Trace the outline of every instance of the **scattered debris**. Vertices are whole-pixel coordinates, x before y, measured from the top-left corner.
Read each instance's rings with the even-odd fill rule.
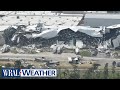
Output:
[[[111,56],[111,51],[109,49],[105,51],[106,56],[109,57]]]
[[[57,47],[57,54],[61,54],[62,52],[62,47],[58,46],[60,47]]]
[[[51,49],[52,47],[53,54],[61,54],[63,51],[63,46],[57,45],[55,44],[50,47]]]
[[[11,51],[10,50],[10,46],[5,44],[4,44],[2,48],[1,47],[1,52],[4,53]]]
[[[94,48],[90,50],[91,54],[91,56],[97,56],[98,52],[99,51],[95,48]]]
[[[78,55],[80,54],[80,50],[77,46],[77,48],[75,48],[75,54]]]
[[[76,57],[68,57],[68,62],[74,64],[79,64],[82,57],[78,56]]]
[[[15,47],[11,47],[10,50],[11,53],[16,53],[14,54],[18,53],[17,48]]]
[[[61,63],[58,61],[54,61],[52,60],[48,62],[45,64],[49,67],[55,67],[59,65]]]
[[[45,58],[46,57],[43,57],[39,58],[35,58],[35,61],[38,62],[47,62],[51,61]]]
[[[105,53],[105,52],[107,48],[103,45],[100,44],[97,49],[99,53]]]
[[[115,53],[112,53],[112,57],[117,58],[119,57],[117,56],[119,56],[117,52],[113,52]]]

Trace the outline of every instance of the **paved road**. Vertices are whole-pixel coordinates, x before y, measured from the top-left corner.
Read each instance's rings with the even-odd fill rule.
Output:
[[[52,60],[63,61],[67,61],[68,59],[68,57],[72,57],[77,56],[73,53],[66,53],[58,54],[54,54],[50,52],[41,52],[43,53],[35,54],[20,54],[6,53],[0,54],[0,60],[6,60],[7,61],[9,59],[15,60],[20,59],[30,60],[34,60],[35,58],[44,57],[45,57]],[[113,61],[120,62],[120,59],[111,58],[97,57],[83,57],[83,60],[88,60],[86,61],[93,60],[97,62],[97,63],[102,64],[100,65],[104,67],[104,66],[107,62],[109,66],[111,66]]]
[[[43,53],[35,54],[20,54],[6,53],[0,54],[0,59],[14,58],[18,58],[31,59],[42,57],[46,57],[47,58],[56,60],[61,61],[65,61],[69,58],[67,57],[73,57],[77,56],[73,53],[66,53],[58,54],[54,54],[50,52],[41,52]],[[102,57],[104,58],[100,57],[83,57],[84,60],[96,60],[100,61],[98,60],[103,61],[104,60],[105,61],[109,61],[118,60],[119,62],[120,59],[110,58],[106,58]]]
[[[6,53],[0,54],[0,59],[6,59],[11,58],[12,60],[12,58],[16,59],[20,58],[19,59],[25,58],[23,59],[32,59],[41,57],[45,57],[51,59],[52,59],[60,61],[64,61],[68,59],[66,58],[73,56],[77,56],[75,54],[71,53],[55,54],[53,54],[49,52],[43,52],[39,54],[18,54]]]

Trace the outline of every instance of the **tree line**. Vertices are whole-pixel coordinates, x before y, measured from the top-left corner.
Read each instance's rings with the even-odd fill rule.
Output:
[[[120,72],[115,70],[116,68],[114,62],[111,69],[108,69],[108,63],[106,63],[103,70],[99,70],[98,67],[99,66],[95,64],[94,63],[92,67],[87,70],[82,70],[78,69],[77,65],[73,64],[72,66],[73,68],[72,70],[66,69],[63,70],[59,68],[55,68],[57,69],[57,75],[58,73],[57,77],[53,78],[54,77],[48,78],[37,78],[39,77],[35,78],[26,78],[29,79],[119,79],[120,77]],[[21,63],[18,61],[17,60],[14,64],[15,67],[18,68],[22,68]],[[2,78],[2,66],[0,66],[0,78]],[[4,66],[7,68],[9,68],[11,65],[9,63]],[[22,79],[24,78],[19,78]],[[13,79],[15,79],[14,77]]]

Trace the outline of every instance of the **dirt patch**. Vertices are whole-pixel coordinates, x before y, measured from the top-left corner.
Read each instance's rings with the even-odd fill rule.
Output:
[[[12,61],[0,61],[0,65],[4,65],[10,63],[12,65],[14,65],[14,62]]]
[[[65,61],[63,61],[59,63],[61,64],[58,66],[58,67],[62,69],[73,69],[73,65]],[[86,64],[76,64],[77,68],[82,69],[87,69],[93,66],[91,65],[93,64],[84,63]]]

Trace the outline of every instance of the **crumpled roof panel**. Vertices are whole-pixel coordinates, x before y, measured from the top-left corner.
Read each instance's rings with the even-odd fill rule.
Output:
[[[35,32],[36,28],[37,25],[30,25],[26,27],[25,31],[27,31],[34,30]]]
[[[120,28],[120,24],[116,24],[116,25],[109,26],[106,28],[111,29]]]
[[[95,28],[85,27],[81,26],[83,27],[78,26],[74,27],[67,27],[63,26],[61,27],[55,27],[48,30],[46,30],[39,34],[33,34],[33,38],[40,37],[47,39],[57,36],[58,33],[62,30],[68,29],[68,28],[74,31],[75,32],[79,31],[87,34],[93,37],[102,37],[102,36],[99,31],[102,29],[100,28]],[[50,27],[49,26],[49,28],[50,28]]]
[[[0,26],[0,31],[3,31],[9,27],[11,26],[6,25],[8,26]]]
[[[37,34],[32,34],[33,39],[34,38],[39,37],[47,39],[57,36],[58,33],[56,29],[51,30],[53,29],[49,30],[48,30],[41,32],[43,33]]]

